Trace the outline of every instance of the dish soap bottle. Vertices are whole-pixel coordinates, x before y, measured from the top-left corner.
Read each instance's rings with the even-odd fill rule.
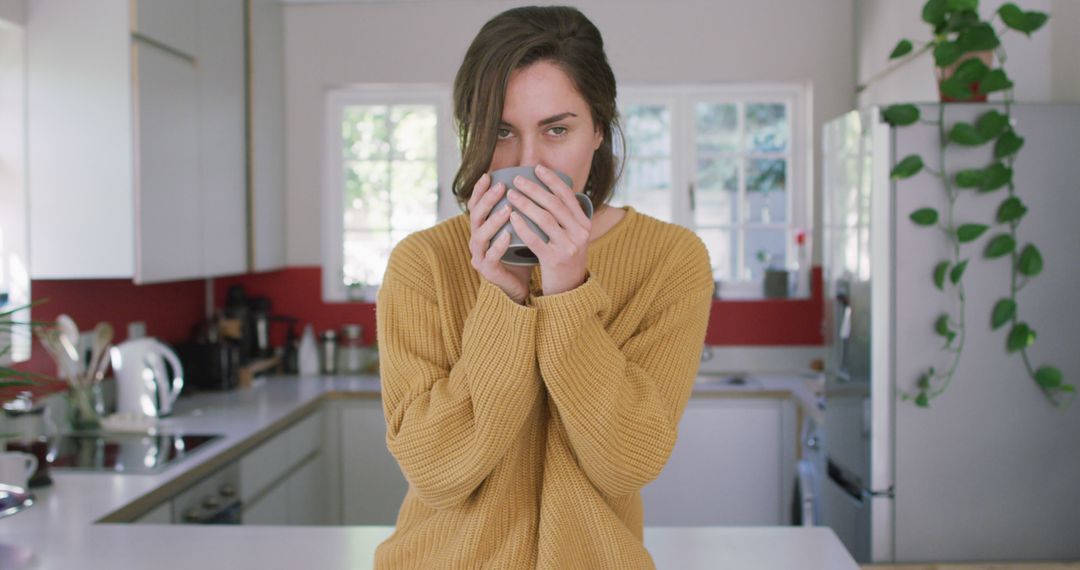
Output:
[[[318,349],[312,326],[313,325],[309,324],[305,326],[301,339],[298,354],[298,371],[300,376],[311,376],[318,375],[319,371],[319,362]]]

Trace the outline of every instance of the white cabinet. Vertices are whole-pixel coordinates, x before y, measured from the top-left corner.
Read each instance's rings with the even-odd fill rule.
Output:
[[[203,277],[245,271],[245,228],[243,0],[176,2],[169,0],[48,1],[27,3],[27,78],[31,275],[35,278],[132,278],[139,283]]]
[[[284,41],[282,7],[279,0],[247,0],[249,72],[248,106],[250,135],[249,139],[251,224],[248,238],[251,245],[251,271],[265,271],[284,267],[286,263],[285,220],[284,55]]]
[[[320,409],[267,440],[240,459],[241,497],[243,504],[243,524],[270,525],[306,525],[327,524],[331,523],[325,490],[326,468],[323,440],[324,428],[324,413]]]
[[[154,509],[135,520],[135,524],[172,524],[172,501],[166,501]]]
[[[396,461],[387,449],[385,422],[381,402],[378,398],[348,400],[342,405],[340,413],[340,442],[342,505],[342,525],[394,525],[401,505],[407,491],[408,485]]]
[[[658,478],[642,490],[646,526],[771,526],[788,524],[795,481],[795,459],[798,428],[791,398],[761,397],[723,397],[705,394],[692,397],[680,422],[677,442],[667,465]]]

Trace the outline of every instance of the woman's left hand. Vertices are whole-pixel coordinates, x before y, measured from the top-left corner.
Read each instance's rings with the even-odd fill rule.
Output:
[[[582,210],[572,189],[548,168],[538,165],[535,170],[538,178],[550,188],[550,192],[533,182],[520,176],[513,181],[513,185],[522,192],[510,191],[509,198],[511,204],[522,212],[540,228],[549,238],[547,244],[529,227],[523,218],[516,213],[511,215],[511,221],[518,235],[537,257],[541,265],[543,295],[553,295],[574,289],[585,282],[587,274],[587,253],[592,221]]]

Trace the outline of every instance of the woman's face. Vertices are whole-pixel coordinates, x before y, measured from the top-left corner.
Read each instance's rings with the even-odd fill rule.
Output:
[[[588,179],[593,154],[602,142],[602,135],[594,126],[588,104],[577,91],[568,76],[556,65],[547,61],[540,61],[513,72],[509,80],[496,147],[488,171],[517,166],[534,166],[538,164],[564,172],[572,178],[575,192],[582,192]]]

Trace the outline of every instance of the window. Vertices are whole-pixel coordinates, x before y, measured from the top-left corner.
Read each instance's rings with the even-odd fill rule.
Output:
[[[433,226],[439,221],[460,212],[450,188],[458,157],[451,126],[449,89],[440,87],[400,88],[365,86],[332,91],[327,98],[327,159],[323,209],[324,215],[323,296],[326,301],[360,300],[373,302],[392,248],[408,234]]]
[[[628,204],[649,215],[688,227],[702,237],[710,252],[715,280],[720,282],[721,297],[759,298],[765,268],[807,270],[809,252],[804,250],[811,220],[812,196],[809,169],[809,95],[803,86],[771,86],[689,87],[623,88],[619,104],[627,146],[624,172],[612,202],[617,205]],[[810,294],[806,277],[799,276],[794,294],[801,297]]]

